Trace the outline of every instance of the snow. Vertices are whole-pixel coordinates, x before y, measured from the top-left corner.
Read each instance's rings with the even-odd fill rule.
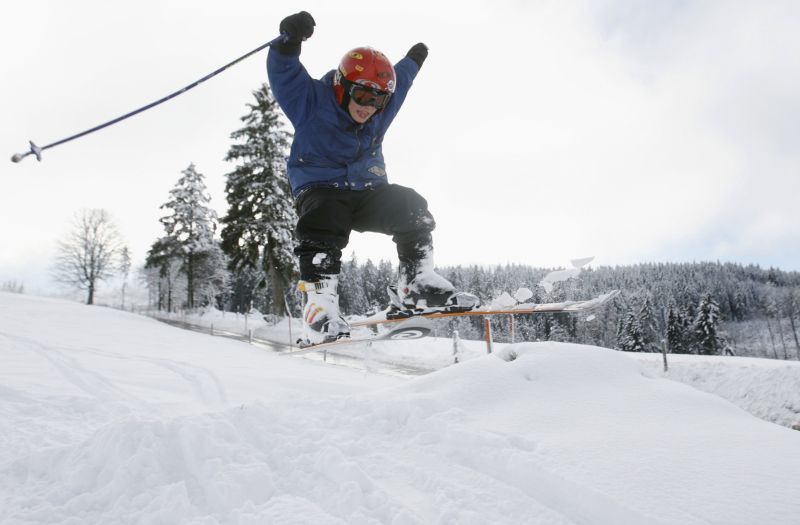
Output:
[[[776,360],[753,358],[685,355],[668,355],[668,372],[663,372],[663,357],[659,354],[635,354],[631,356],[643,363],[646,369],[659,376],[682,382],[706,392],[710,392],[722,397],[760,418],[783,426],[800,428],[800,362],[791,362]]]
[[[549,272],[538,284],[548,293],[552,292],[556,283],[567,281],[579,275],[583,267],[593,261],[595,257],[587,257],[570,260],[572,267],[570,268]]]
[[[532,298],[534,294],[530,289],[525,287],[521,287],[514,293],[513,297],[517,302],[522,303]]]
[[[518,304],[518,301],[507,292],[503,292],[499,297],[495,298],[489,306],[489,309],[494,309],[503,310],[512,308]]]
[[[465,361],[449,367],[442,361],[453,348],[449,339],[398,342],[351,351],[378,361],[399,349],[435,371],[416,377],[399,377],[354,370],[299,357],[287,357],[261,347],[175,328],[151,319],[119,311],[0,292],[0,522],[12,524],[54,523],[216,523],[557,524],[791,524],[799,514],[800,433],[755,417],[722,398],[663,377],[656,360],[589,346],[552,343],[496,344],[497,353],[486,356],[479,344],[463,341]],[[754,381],[780,381],[770,402],[779,407],[800,376],[798,367],[777,362],[704,360],[696,373],[717,370],[705,385],[724,384],[725,363],[732,363],[734,378],[755,370]],[[671,357],[671,374],[688,376],[690,360]]]

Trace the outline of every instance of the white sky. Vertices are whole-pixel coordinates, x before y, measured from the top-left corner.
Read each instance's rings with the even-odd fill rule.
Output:
[[[18,165],[7,160],[31,139],[43,146],[137,108],[178,89],[276,36],[280,19],[303,8],[317,20],[316,34],[304,46],[302,61],[317,78],[336,66],[345,50],[370,44],[397,60],[418,40],[430,46],[430,55],[384,144],[390,181],[413,187],[427,198],[439,226],[434,234],[437,264],[526,264],[556,267],[577,256],[594,255],[596,264],[705,260],[733,261],[800,271],[800,224],[796,210],[800,186],[800,67],[800,2],[473,1],[444,3],[414,1],[360,4],[358,14],[340,2],[204,2],[143,0],[136,3],[44,0],[6,5],[1,29],[0,140],[0,279],[44,284],[57,239],[67,231],[72,215],[81,208],[100,207],[111,211],[139,263],[161,231],[159,208],[190,161],[205,175],[218,213],[225,214],[224,175],[233,168],[222,160],[254,90],[266,80],[265,51],[172,101],[108,129],[47,151],[41,164],[30,157]],[[360,259],[395,259],[394,245],[387,236],[354,233],[345,257],[354,249]]]

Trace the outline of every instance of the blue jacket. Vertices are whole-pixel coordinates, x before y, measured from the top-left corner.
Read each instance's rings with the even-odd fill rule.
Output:
[[[388,183],[382,149],[382,141],[387,130],[401,106],[419,70],[418,65],[406,56],[394,66],[397,78],[396,89],[387,106],[364,124],[357,124],[339,104],[334,93],[332,82],[334,71],[329,72],[319,80],[313,79],[300,62],[299,56],[289,56],[270,47],[267,62],[268,78],[275,98],[294,127],[295,132],[288,163],[288,177],[295,199],[304,189],[314,186],[323,186],[354,190],[362,190]]]

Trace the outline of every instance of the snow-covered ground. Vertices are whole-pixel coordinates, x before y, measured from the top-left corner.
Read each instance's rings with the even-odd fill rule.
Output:
[[[657,376],[683,382],[703,391],[719,395],[758,417],[787,427],[800,429],[800,362],[779,360],[722,356],[705,356],[672,354],[668,356],[668,371],[664,374],[662,354],[626,354],[641,362],[645,370]],[[344,349],[328,357],[329,362],[364,368],[375,371],[420,374],[443,368],[454,363],[453,340],[442,338],[429,338],[410,344],[403,342],[389,342],[375,345],[368,350],[361,348]],[[154,312],[148,314],[167,320],[219,335],[238,335],[244,338],[287,344],[300,333],[300,320],[294,319],[290,330],[288,318],[269,324],[260,313],[242,315],[210,309],[190,314],[169,314]],[[483,356],[487,353],[486,342],[460,340],[458,360],[461,362]],[[494,343],[493,348],[500,349],[507,345]],[[313,355],[308,358],[322,358]]]
[[[177,329],[142,316],[60,301],[0,293],[0,523],[175,523],[491,524],[795,524],[800,516],[800,433],[755,417],[722,398],[661,377],[660,362],[599,348],[555,343],[524,343],[499,347],[492,356],[467,343],[461,364],[449,366],[452,343],[446,339],[392,343],[417,364],[438,371],[406,378],[336,366],[226,339]],[[754,367],[756,381],[773,381],[775,403],[794,406],[800,369],[789,363],[708,360],[693,373],[691,360],[671,356],[671,375],[700,385],[725,382],[699,376],[733,363],[738,378]],[[384,344],[373,346],[376,364],[397,351]]]
[[[703,391],[715,394],[728,400],[758,417],[777,424],[800,430],[800,362],[756,358],[685,355],[668,355],[668,372],[663,373],[663,357],[658,354],[636,354],[631,356],[641,362],[645,369],[656,375],[685,383]]]

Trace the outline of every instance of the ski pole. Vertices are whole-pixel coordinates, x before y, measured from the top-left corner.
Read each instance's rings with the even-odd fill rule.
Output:
[[[29,141],[29,151],[23,154],[19,153],[13,155],[11,159],[16,164],[29,155],[34,155],[40,162],[43,151],[79,138],[117,123],[165,102],[195,87],[205,81],[215,76],[241,61],[258,52],[266,48],[283,41],[288,37],[284,33],[276,38],[241,56],[207,75],[181,89],[160,99],[135,110],[109,121],[66,138],[41,147],[37,146],[33,141]]]

